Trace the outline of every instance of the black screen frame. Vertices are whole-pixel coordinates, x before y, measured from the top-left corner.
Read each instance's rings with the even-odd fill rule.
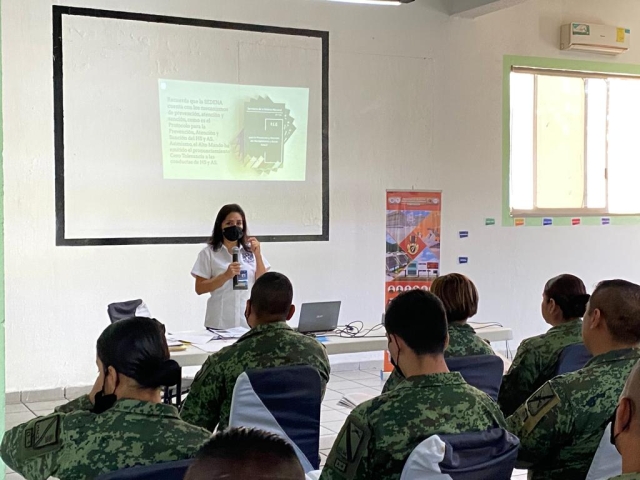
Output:
[[[107,10],[62,6],[53,6],[53,89],[54,111],[55,186],[56,242],[56,246],[99,246],[122,245],[167,244],[198,244],[207,242],[208,237],[160,237],[94,238],[67,238],[65,228],[65,178],[63,68],[63,36],[62,23],[64,15],[115,19],[189,26],[319,38],[322,43],[322,233],[315,235],[283,235],[257,236],[259,240],[265,242],[296,242],[329,241],[329,102],[329,32],[325,31],[239,23],[213,20]]]

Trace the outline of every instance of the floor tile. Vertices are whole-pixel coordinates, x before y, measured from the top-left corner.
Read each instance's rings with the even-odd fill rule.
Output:
[[[337,381],[329,382],[327,386],[327,388],[333,391],[340,392],[341,392],[345,389],[348,389],[353,388],[358,386],[358,384],[354,383],[355,382],[350,380],[347,380],[343,381]]]
[[[5,413],[29,413],[30,411],[26,406],[20,403],[18,404],[7,404],[5,408]]]
[[[331,375],[333,378],[337,377],[346,380],[371,379],[373,375],[368,371],[353,370],[351,371],[338,372]]]
[[[337,434],[333,433],[331,433],[327,435],[322,435],[320,438],[320,450],[331,449],[334,443],[337,436]]]
[[[24,480],[24,477],[23,477],[17,473],[13,472],[6,475],[5,479],[8,480]]]
[[[320,420],[321,418],[321,424],[324,424],[325,422],[344,421],[347,417],[347,413],[339,412],[335,410],[331,410],[327,411],[321,412]]]
[[[321,425],[320,428],[320,436],[331,435],[335,433],[335,432],[326,428]]]
[[[24,402],[27,408],[32,411],[47,411],[50,413],[54,412],[55,407],[68,403],[67,399],[63,399],[59,400],[48,401],[38,402]]]
[[[22,412],[20,413],[7,413],[5,416],[5,431],[15,427],[32,419],[36,416],[30,412]]]
[[[341,399],[343,395],[341,393],[328,389],[327,389],[324,396],[324,401],[330,400],[329,401],[333,400],[337,402],[337,400]]]
[[[377,387],[381,388],[384,386],[385,382],[379,379],[373,378],[369,378],[371,379],[356,379],[355,382],[356,384],[372,387]]]
[[[336,433],[336,434],[339,433],[343,426],[345,422],[346,418],[343,420],[338,421],[326,422],[322,423],[322,427],[326,429]]]

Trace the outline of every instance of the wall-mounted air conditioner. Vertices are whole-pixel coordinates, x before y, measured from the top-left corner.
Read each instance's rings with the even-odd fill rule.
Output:
[[[629,29],[618,27],[584,23],[573,23],[561,26],[561,50],[574,50],[585,51],[602,54],[617,55],[628,51],[630,47],[631,33]]]

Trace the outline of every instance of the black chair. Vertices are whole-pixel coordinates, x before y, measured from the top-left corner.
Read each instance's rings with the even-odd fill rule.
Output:
[[[236,381],[232,398],[229,426],[256,428],[276,434],[280,436],[291,443],[306,473],[319,469],[320,460],[319,451],[320,423],[320,414],[322,398],[322,391],[320,375],[316,369],[308,365],[248,370],[240,375]]]
[[[512,434],[501,428],[494,428],[482,432],[442,435],[435,435],[421,442],[413,451],[406,461],[400,480],[424,480],[432,478],[449,478],[453,480],[510,480],[516,463],[520,440]]]
[[[583,343],[579,343],[571,345],[564,348],[560,354],[555,373],[556,376],[576,371],[583,368],[592,357],[592,356],[586,348]]]
[[[450,371],[455,372],[459,372],[468,384],[479,389],[488,395],[496,402],[502,381],[504,370],[504,364],[502,359],[496,355],[478,355],[476,356],[454,357],[447,357],[445,360]]]
[[[192,459],[183,460],[158,464],[147,466],[142,466],[127,468],[105,474],[99,476],[96,480],[183,480],[183,479],[192,461]]]

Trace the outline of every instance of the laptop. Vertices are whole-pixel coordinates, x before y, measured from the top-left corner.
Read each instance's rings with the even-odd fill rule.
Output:
[[[339,313],[341,305],[341,301],[333,301],[329,302],[308,303],[302,304],[297,331],[304,334],[325,333],[333,331],[337,328],[338,324]]]

